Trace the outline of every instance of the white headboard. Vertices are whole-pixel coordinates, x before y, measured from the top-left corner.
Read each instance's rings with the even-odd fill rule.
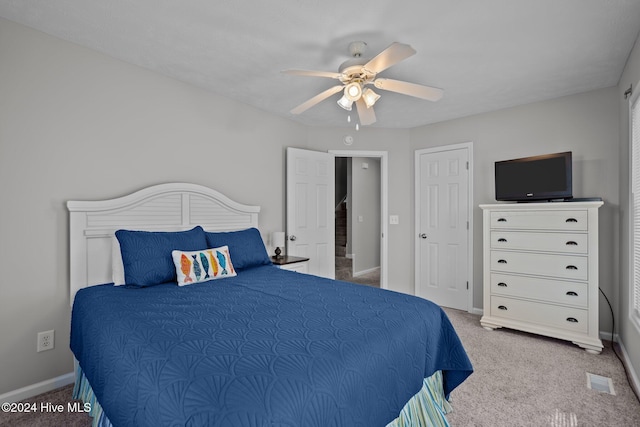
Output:
[[[199,224],[207,231],[226,231],[239,230],[258,226],[258,214],[261,207],[240,204],[212,189],[199,185],[187,183],[168,183],[149,187],[120,198],[97,201],[67,201],[67,207],[70,213],[70,301],[72,305],[76,293],[79,289],[89,286],[112,282],[112,238],[118,229],[157,231],[180,231],[190,229]]]

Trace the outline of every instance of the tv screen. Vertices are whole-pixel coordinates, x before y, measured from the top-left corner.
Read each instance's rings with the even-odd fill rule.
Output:
[[[496,201],[536,201],[572,198],[572,152],[567,152],[550,154],[495,162],[495,187]]]

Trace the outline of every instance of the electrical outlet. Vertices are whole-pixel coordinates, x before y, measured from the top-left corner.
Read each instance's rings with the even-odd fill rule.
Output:
[[[54,347],[54,330],[48,330],[50,331],[45,331],[37,333],[37,352],[40,352],[53,349]]]

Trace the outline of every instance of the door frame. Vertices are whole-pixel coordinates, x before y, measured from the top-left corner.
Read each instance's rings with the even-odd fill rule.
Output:
[[[357,157],[380,158],[380,180],[381,202],[381,222],[380,227],[381,231],[380,244],[380,288],[384,289],[388,289],[388,224],[387,220],[388,214],[388,151],[341,150],[329,150],[328,152],[336,157],[346,157],[350,158]]]
[[[414,219],[415,236],[414,251],[414,294],[418,295],[420,283],[419,261],[418,258],[420,251],[420,241],[418,236],[420,228],[420,205],[418,201],[420,197],[420,181],[419,177],[420,163],[420,155],[462,149],[467,149],[469,162],[468,171],[468,208],[467,217],[469,222],[468,229],[468,257],[467,280],[468,284],[467,307],[467,312],[475,312],[473,305],[474,286],[473,279],[473,268],[474,260],[473,255],[474,239],[473,212],[474,208],[473,201],[474,197],[473,184],[473,142],[466,142],[415,150],[414,158],[414,202],[415,206]]]

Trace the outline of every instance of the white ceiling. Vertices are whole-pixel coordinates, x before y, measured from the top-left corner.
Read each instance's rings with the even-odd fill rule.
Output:
[[[290,76],[279,72],[289,68],[334,71],[348,58],[348,43],[358,40],[366,41],[371,57],[395,41],[410,44],[418,53],[383,72],[379,76],[443,88],[445,92],[443,99],[435,103],[379,90],[382,97],[375,106],[378,121],[373,126],[387,128],[408,128],[513,106],[616,85],[640,29],[640,1],[636,0],[348,0],[181,0],[0,0],[0,16],[64,39],[195,85],[272,113],[315,126],[347,126],[347,113],[336,105],[339,93],[297,116],[289,113],[292,108],[334,85],[337,81],[325,78]]]

